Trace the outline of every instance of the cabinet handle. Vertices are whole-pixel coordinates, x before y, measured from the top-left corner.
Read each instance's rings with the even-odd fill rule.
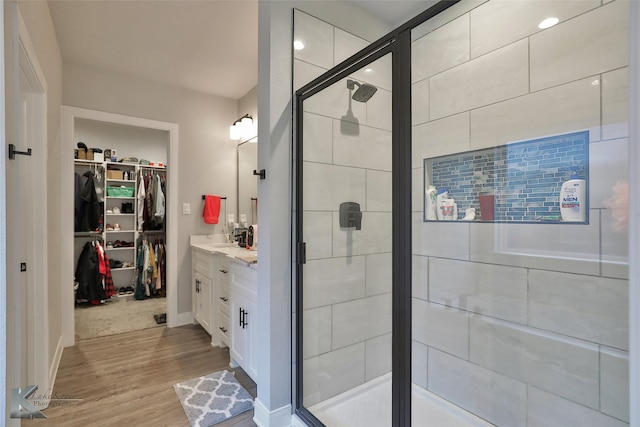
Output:
[[[199,280],[196,279],[195,283],[196,285],[196,293],[199,293],[199,282],[200,284]]]
[[[248,316],[249,313],[246,310],[244,313],[245,318],[244,316],[244,324],[243,329],[245,329],[248,325],[248,320],[247,322]]]
[[[227,302],[228,300],[228,298],[224,297],[219,297],[222,301]]]
[[[224,333],[228,332],[227,331],[227,329],[223,327],[219,327],[220,330]]]
[[[243,327],[243,311],[245,311],[241,308],[239,308],[239,326],[242,327]]]
[[[219,269],[220,272],[225,274],[228,273],[228,270],[223,269]]]

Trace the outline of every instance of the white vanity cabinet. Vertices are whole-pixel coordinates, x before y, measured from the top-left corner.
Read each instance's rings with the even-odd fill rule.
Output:
[[[215,283],[218,262],[218,257],[202,251],[196,250],[192,250],[192,312],[194,321],[200,324],[212,337],[212,345],[218,345],[217,339],[218,335],[213,333],[215,330],[215,325],[213,297],[215,293]]]
[[[230,292],[231,328],[232,332],[230,349],[232,361],[241,366],[253,380],[257,382],[257,288],[257,272],[255,268],[250,267],[245,263],[235,261],[230,263]]]
[[[231,325],[230,316],[231,312],[230,307],[230,286],[229,282],[230,272],[230,261],[228,257],[224,256],[216,256],[218,259],[216,275],[218,279],[214,288],[213,303],[214,316],[217,320],[216,322],[217,332],[220,338],[221,344],[230,347],[231,339]]]

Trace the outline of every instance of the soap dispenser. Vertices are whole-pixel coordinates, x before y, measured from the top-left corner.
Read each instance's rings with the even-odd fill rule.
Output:
[[[579,177],[576,166],[574,168],[569,180],[563,183],[560,193],[560,209],[562,220],[568,222],[585,222],[586,206],[585,200],[586,190],[586,184],[585,180]]]

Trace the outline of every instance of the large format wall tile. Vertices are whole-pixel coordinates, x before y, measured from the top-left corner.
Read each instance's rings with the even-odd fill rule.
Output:
[[[298,60],[294,60],[294,70],[293,87],[294,91],[299,89],[310,82],[314,79],[322,74],[327,71],[327,69],[311,64]],[[305,111],[307,105],[305,103]]]
[[[370,339],[365,342],[366,354],[365,353],[366,363],[366,382],[388,373],[392,371],[392,336],[390,333],[374,338]]]
[[[336,27],[334,29],[335,38],[334,61],[333,65],[337,65],[351,56],[368,46],[370,43],[363,39]]]
[[[413,311],[412,315],[413,319],[413,339],[424,344],[465,359],[469,358],[469,313],[437,304],[433,304],[422,300],[413,298]]]
[[[529,270],[529,324],[535,327],[623,349],[628,349],[628,284],[626,280],[610,279],[598,277],[536,270]]]
[[[468,151],[470,148],[470,130],[469,113],[466,112],[412,127],[412,167],[417,168],[422,168],[424,159],[439,156]]]
[[[389,171],[391,171],[392,148],[391,139],[391,132],[362,125],[359,125],[359,135],[355,136],[342,134],[340,126],[334,124],[333,133],[333,149],[334,163],[341,165]]]
[[[448,305],[462,309],[524,324],[527,322],[527,277],[526,270],[522,268],[509,267],[471,262],[433,258],[429,265],[429,293],[430,301]]]
[[[356,230],[353,228],[340,228],[339,223],[339,213],[334,211],[333,230],[333,256],[344,256],[359,255],[379,253],[388,253],[392,251],[392,220],[391,213],[373,212],[363,212],[362,221],[362,230]]]
[[[552,392],[576,402],[597,409],[599,402],[599,377],[598,370],[599,354],[597,345],[592,345],[508,323],[480,316],[471,316],[470,355],[472,362],[510,377]]]
[[[366,103],[367,112],[366,121],[366,125],[376,128],[385,130],[390,132],[392,129],[392,94],[390,91],[383,89],[379,89]]]
[[[332,141],[333,134],[332,130],[333,120],[328,117],[310,113],[303,113],[303,151],[302,156],[305,161],[324,163],[331,163],[333,158],[332,150],[333,146]]]
[[[600,86],[590,84],[596,77],[581,80],[557,87],[480,108],[471,112],[471,149],[491,147],[517,141],[521,141],[582,130],[590,130],[590,141],[600,140]]]
[[[294,58],[328,69],[332,68],[333,64],[334,48],[334,26],[305,13],[295,10],[294,40],[301,41],[304,45],[304,49],[298,50],[294,50]]]
[[[589,144],[589,208],[605,208],[605,201],[613,196],[613,189],[617,182],[628,182],[629,177],[628,164],[628,142],[627,138],[615,140],[598,142]]]
[[[528,40],[522,40],[434,76],[430,80],[430,112],[432,120],[501,101],[528,93]]]
[[[508,44],[542,31],[537,26],[544,19],[551,16],[559,18],[563,22],[586,11],[600,6],[600,0],[571,0],[564,1],[490,1],[475,9],[470,12],[471,57],[476,57]]]
[[[602,89],[602,139],[624,138],[628,137],[629,101],[628,66],[624,68],[603,74],[601,79]]]
[[[623,67],[628,65],[629,57],[629,1],[617,1],[536,34],[530,38],[531,74],[531,92]]]
[[[425,256],[412,255],[412,294],[413,298],[418,298],[427,301],[428,299],[428,294],[429,258]]]
[[[363,342],[354,345],[324,354],[304,361],[303,374],[304,405],[308,407],[362,384],[365,380],[365,346]]]
[[[424,79],[445,70],[452,68],[465,62],[469,59],[469,15],[465,14],[430,33],[412,42],[412,82],[416,82]]]
[[[303,358],[307,359],[314,356],[331,351],[331,305],[318,308],[305,310],[303,312],[303,330],[305,331],[303,347]]]
[[[601,385],[600,389],[601,397],[601,411],[628,422],[629,418],[629,357],[628,353],[611,349],[604,348],[601,350],[600,363],[600,375]]]
[[[390,293],[392,290],[392,253],[384,253],[382,254],[374,254],[366,255],[366,295],[369,296],[377,295],[385,293]]]
[[[319,212],[307,211],[303,213],[303,239],[306,244],[306,256],[308,260],[323,258],[330,258],[332,255],[332,233],[333,227],[332,222],[333,216],[331,212]]]
[[[502,426],[524,426],[526,422],[526,385],[520,382],[455,357],[430,348],[429,352],[428,385],[430,391],[481,417],[492,423]]]
[[[367,196],[367,211],[374,211],[391,212],[392,208],[392,176],[391,172],[372,170],[366,170],[367,186],[366,192]]]
[[[431,221],[429,222],[423,222],[423,212],[418,212],[412,214],[413,222],[412,238],[413,246],[412,253],[416,255],[421,255],[465,260],[469,260],[469,247],[470,225],[481,225],[458,222],[459,223],[447,223]]]
[[[424,203],[425,199],[424,192],[425,191],[424,182],[425,178],[423,168],[412,168],[412,202],[411,211],[415,213],[422,212],[424,211]]]
[[[343,347],[385,334],[391,333],[392,323],[392,303],[391,294],[384,294],[382,295],[374,296],[346,302],[333,305],[332,322],[332,348],[335,349]]]
[[[595,410],[587,408],[562,398],[554,394],[549,393],[530,386],[528,388],[528,403],[527,407],[528,419],[528,427],[572,426],[578,427],[587,426],[610,427],[628,427],[628,424],[605,415]]]
[[[471,260],[475,261],[522,267],[597,275],[599,271],[599,210],[590,210],[590,225],[538,224],[471,224]]]
[[[414,126],[429,121],[429,81],[426,79],[412,84],[412,126]]]
[[[303,269],[303,307],[307,309],[365,297],[365,256],[353,257],[334,258],[319,260],[308,260]]]
[[[427,382],[428,374],[427,376],[428,362],[428,346],[425,345],[417,341],[413,340],[412,343],[412,383],[417,385],[427,390]]]
[[[342,202],[350,201],[359,203],[362,210],[366,209],[366,172],[362,169],[308,162],[304,162],[303,169],[303,183],[304,187],[303,198],[303,205],[305,210],[338,211]]]
[[[608,210],[602,211],[601,230],[601,276],[624,279],[629,279],[629,245],[628,241],[629,237],[628,227],[621,226],[612,218],[612,211]]]

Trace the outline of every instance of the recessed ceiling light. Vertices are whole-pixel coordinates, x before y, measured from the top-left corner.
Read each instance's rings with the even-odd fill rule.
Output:
[[[560,21],[557,17],[551,17],[545,19],[538,24],[538,28],[542,29],[546,29],[551,27],[555,25]]]
[[[304,49],[304,45],[303,42],[299,41],[300,40],[295,40],[293,44],[294,49],[296,50],[300,50]]]

